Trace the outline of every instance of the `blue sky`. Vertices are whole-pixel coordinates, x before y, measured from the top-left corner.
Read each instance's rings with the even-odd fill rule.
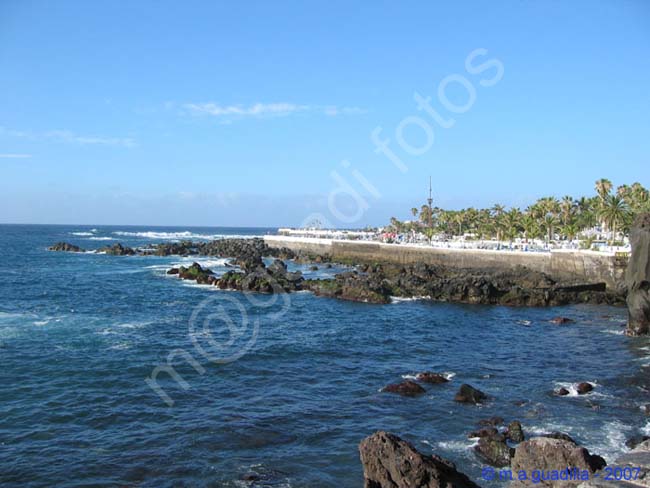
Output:
[[[523,207],[541,195],[591,194],[594,180],[607,176],[616,184],[638,181],[650,187],[650,1],[362,2],[326,1],[304,2],[117,2],[4,0],[0,2],[0,222],[39,223],[280,226],[301,224],[315,214],[333,225],[343,227],[385,223],[392,215],[407,219],[410,207],[422,205],[432,174],[436,203],[444,207],[487,206],[497,202]],[[455,119],[453,127],[444,128],[415,103],[415,93],[431,98],[430,105],[444,120]],[[376,128],[407,171],[401,171],[370,138]],[[470,62],[473,72],[467,71],[466,58],[480,48]]]

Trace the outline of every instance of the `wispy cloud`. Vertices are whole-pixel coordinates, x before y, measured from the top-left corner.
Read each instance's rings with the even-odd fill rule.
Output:
[[[30,154],[13,154],[9,153],[11,154],[0,154],[0,159],[27,159],[32,157],[32,155]]]
[[[129,148],[134,147],[137,145],[134,139],[130,138],[110,137],[91,135],[81,135],[68,130],[54,130],[43,132],[22,131],[10,129],[0,126],[0,135],[38,140],[51,140],[59,142],[71,143],[83,145],[96,145],[117,146]]]
[[[256,117],[267,116],[284,116],[299,112],[307,111],[311,108],[306,105],[300,105],[289,103],[257,103],[249,106],[233,105],[224,106],[213,103],[192,103],[183,105],[185,108],[194,113],[201,114],[207,114],[215,116],[252,116]]]
[[[130,138],[121,138],[97,136],[89,136],[79,135],[67,130],[56,130],[47,132],[43,135],[48,138],[64,142],[86,145],[97,145],[120,146],[129,148],[137,146],[134,140]]]
[[[286,116],[304,112],[321,113],[328,116],[348,115],[365,113],[365,110],[357,107],[340,107],[333,105],[309,105],[284,102],[276,103],[257,103],[248,106],[236,105],[222,105],[211,102],[206,103],[188,103],[181,105],[184,109],[195,115],[209,115],[221,118],[226,120],[234,118],[255,117],[269,117]]]

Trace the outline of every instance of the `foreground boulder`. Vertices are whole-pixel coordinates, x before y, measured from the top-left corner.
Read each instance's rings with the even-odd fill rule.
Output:
[[[84,250],[78,246],[65,242],[59,242],[48,248],[48,250],[52,251],[65,252],[84,252]]]
[[[463,384],[460,388],[454,399],[456,402],[465,403],[478,404],[483,402],[487,397],[484,393],[468,384]]]
[[[409,380],[405,381],[400,383],[392,384],[388,385],[381,390],[382,392],[386,392],[399,394],[405,396],[415,396],[426,392],[421,386],[414,382]]]
[[[627,297],[628,319],[627,334],[633,336],[646,335],[650,334],[650,213],[645,213],[637,217],[630,232],[630,242],[632,250],[626,273]]]
[[[363,440],[360,444],[359,449],[364,475],[364,488],[475,488],[479,486],[464,474],[458,471],[453,463],[435,455],[428,456],[420,453],[409,443],[392,434],[383,431],[379,431]]]
[[[579,488],[609,488],[632,487],[641,487],[646,488],[650,487],[650,441],[647,441],[637,446],[631,451],[619,457],[613,464],[609,465],[607,471],[611,468],[612,472],[612,477],[615,478],[615,473],[620,473],[632,479],[619,481],[613,480],[605,480],[603,476],[597,477],[579,485]]]
[[[523,470],[528,474],[529,479],[517,482],[517,486],[552,486],[575,487],[582,483],[584,475],[592,478],[593,473],[603,468],[606,464],[605,460],[599,456],[590,454],[587,450],[570,441],[545,437],[537,437],[517,445],[511,464],[513,474]],[[531,475],[535,470],[539,473],[565,472],[568,468],[578,474],[571,479],[559,481],[555,480],[535,480]]]

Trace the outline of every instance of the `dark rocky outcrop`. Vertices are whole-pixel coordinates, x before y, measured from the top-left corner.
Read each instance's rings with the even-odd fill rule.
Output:
[[[628,264],[626,275],[628,318],[627,334],[635,336],[650,334],[650,213],[645,213],[637,217],[630,232],[630,240],[632,251]]]
[[[209,268],[203,268],[199,263],[195,262],[187,268],[183,266],[178,268],[178,275],[180,279],[187,280],[193,280],[200,284],[213,284],[215,280],[213,273]],[[173,272],[168,274],[174,274]]]
[[[350,301],[384,304],[390,302],[391,288],[389,284],[378,274],[369,276],[361,274],[355,271],[338,274],[334,279],[322,280],[306,280],[304,286],[318,296],[322,296],[342,299]]]
[[[458,471],[453,463],[435,455],[428,456],[420,453],[409,443],[390,433],[379,431],[363,440],[359,446],[360,455],[364,474],[364,488],[478,488],[477,484],[464,474]]]
[[[566,396],[570,394],[570,392],[567,388],[563,387],[562,387],[558,389],[556,393],[559,396]]]
[[[413,381],[407,380],[402,382],[388,385],[381,390],[382,392],[395,393],[399,394],[403,396],[415,396],[420,394],[425,393],[425,389],[415,382]]]
[[[421,382],[431,384],[437,384],[446,383],[450,381],[444,376],[440,374],[431,372],[424,372],[417,374],[416,379]]]
[[[104,247],[97,250],[98,253],[104,253],[109,255],[122,256],[128,256],[135,255],[136,251],[132,248],[124,246],[120,243],[116,243],[111,246]]]
[[[478,404],[481,403],[487,399],[487,397],[484,393],[468,384],[463,384],[453,399],[457,402],[464,403]]]
[[[602,284],[587,285],[583,284],[577,285],[558,283],[547,275],[521,267],[517,267],[507,271],[492,271],[448,268],[420,263],[404,266],[393,264],[362,265],[358,270],[337,275],[334,279],[307,282],[307,287],[317,294],[342,299],[375,303],[389,303],[391,296],[402,297],[429,297],[433,300],[440,301],[479,304],[500,304],[512,306],[554,306],[575,303],[621,303],[621,296],[608,292]]]
[[[588,471],[590,475],[603,468],[607,464],[602,457],[590,454],[585,448],[579,446],[573,442],[545,437],[537,437],[523,442],[516,447],[511,463],[513,472],[525,471],[531,474],[534,470],[547,471],[562,471],[570,467]],[[530,477],[527,481],[519,482],[518,486],[555,486],[557,481],[535,481]],[[578,480],[570,481],[562,481],[562,486],[570,487],[579,485],[582,481]]]
[[[507,445],[505,436],[499,433],[480,437],[478,443],[474,448],[474,450],[481,459],[488,464],[497,467],[504,467],[510,465],[511,459],[514,454],[514,449]]]
[[[237,265],[246,276],[253,273],[251,290],[273,292],[299,290],[310,290],[317,295],[353,301],[382,304],[390,303],[392,297],[427,297],[436,301],[482,304],[501,304],[511,306],[553,306],[577,303],[621,303],[621,296],[608,292],[602,283],[560,283],[543,273],[533,271],[520,266],[506,271],[498,271],[448,268],[420,263],[403,266],[396,264],[360,264],[357,270],[341,273],[330,279],[302,281],[302,276],[278,274],[273,270],[266,272],[279,283],[279,287],[269,283],[268,276],[258,276],[260,269],[264,269],[263,257],[274,257],[285,260],[293,258],[295,262],[325,263],[329,267],[330,256],[320,256],[302,252],[296,253],[287,248],[269,247],[261,238],[239,239],[233,238],[203,242],[183,241],[172,243],[151,244],[145,248],[133,249],[118,244],[98,250],[112,255],[211,256],[233,259],[226,265]],[[226,288],[239,289],[244,278],[230,274],[220,286]],[[50,249],[77,251],[76,246],[60,243]],[[300,280],[301,286],[295,285]]]
[[[505,434],[507,439],[515,443],[524,442],[525,438],[522,426],[520,422],[515,420],[509,423]]]
[[[48,250],[52,251],[65,252],[84,252],[84,250],[78,246],[65,242],[59,242],[48,248]]]
[[[594,388],[592,384],[587,382],[580,382],[576,387],[577,392],[579,395],[583,395],[588,393],[592,391]]]
[[[280,260],[276,260],[267,268],[263,262],[251,270],[245,267],[243,271],[229,270],[220,277],[216,277],[211,270],[202,268],[196,261],[188,268],[181,267],[168,269],[167,274],[177,274],[181,279],[194,280],[201,284],[215,285],[221,289],[236,290],[246,292],[273,293],[286,293],[300,290],[303,279],[301,272],[289,273],[286,264]]]

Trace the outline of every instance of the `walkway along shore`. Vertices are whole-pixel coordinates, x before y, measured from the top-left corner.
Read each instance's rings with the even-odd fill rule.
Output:
[[[456,268],[497,271],[502,270],[506,271],[521,266],[547,274],[557,279],[591,283],[604,282],[611,291],[620,291],[624,285],[627,259],[606,253],[584,250],[577,251],[555,250],[545,253],[502,250],[497,251],[476,249],[441,248],[407,244],[388,244],[375,242],[283,236],[265,236],[264,240],[270,248],[288,248],[295,252],[302,252],[320,256],[328,256],[335,262],[412,264],[421,263]]]

